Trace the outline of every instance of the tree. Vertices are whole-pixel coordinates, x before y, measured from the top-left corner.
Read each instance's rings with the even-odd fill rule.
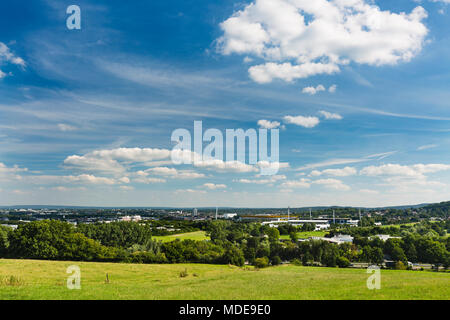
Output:
[[[232,264],[238,266],[243,266],[245,262],[245,260],[243,252],[238,248],[234,246],[232,246],[226,250],[224,255],[223,258],[223,262],[228,264]]]
[[[268,228],[265,232],[265,234],[267,234],[270,242],[278,241],[280,234],[277,228]]]
[[[281,263],[282,262],[280,257],[278,256],[274,256],[276,257],[273,257],[271,262],[273,266],[280,265]]]
[[[269,266],[269,261],[267,257],[262,257],[260,258],[256,258],[254,262],[254,266],[257,268],[265,268]]]
[[[351,265],[350,261],[346,258],[341,256],[338,256],[336,259],[336,263],[339,268],[345,268],[350,266]]]
[[[297,243],[298,241],[298,236],[296,232],[291,232],[289,235],[291,240],[293,243]]]
[[[378,247],[376,247],[372,249],[370,253],[370,257],[369,259],[371,263],[380,264],[382,263],[384,259],[384,255],[382,249]]]
[[[8,227],[0,226],[0,257],[6,257],[9,245],[8,235],[11,231],[12,229]]]
[[[391,254],[391,256],[392,260],[397,261],[401,261],[406,262],[407,260],[406,256],[402,248],[398,246],[396,246],[392,249]]]

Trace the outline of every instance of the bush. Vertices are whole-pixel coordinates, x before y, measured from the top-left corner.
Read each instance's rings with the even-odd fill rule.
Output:
[[[185,270],[180,272],[179,276],[182,278],[187,277],[189,275],[187,271],[187,269],[185,269]]]
[[[338,256],[336,260],[336,263],[339,268],[345,268],[350,266],[351,265],[350,261],[346,258],[341,256]]]
[[[269,261],[267,257],[263,257],[261,258],[256,258],[254,262],[254,266],[257,268],[265,268],[269,266]]]
[[[395,264],[395,269],[398,270],[406,270],[407,268],[403,262],[401,261],[397,261]]]
[[[300,262],[300,260],[296,258],[292,260],[291,263],[292,264],[296,266],[302,266],[303,264],[301,260]]]
[[[279,256],[275,256],[274,258],[273,256],[272,263],[273,266],[280,265],[281,263],[282,262],[280,257]]]

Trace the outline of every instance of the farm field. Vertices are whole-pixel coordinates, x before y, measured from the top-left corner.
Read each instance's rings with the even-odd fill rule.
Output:
[[[0,299],[214,299],[247,299],[251,300],[266,299],[438,299],[450,300],[450,273],[418,271],[381,270],[381,290],[370,290],[365,286],[368,275],[365,269],[349,269],[305,267],[286,265],[257,270],[251,267],[243,268],[228,265],[174,264],[158,265],[57,261],[0,259]],[[81,290],[69,290],[66,286],[67,277],[66,268],[71,265],[78,265],[81,271]],[[180,272],[187,270],[187,277],[180,277]],[[109,283],[104,282],[108,273]]]
[[[170,235],[166,236],[152,236],[152,239],[164,242],[168,242],[173,241],[177,239],[184,240],[188,239],[191,240],[201,241],[203,240],[207,240],[211,239],[206,235],[206,232],[202,231],[197,231],[195,232],[191,232],[179,234]]]

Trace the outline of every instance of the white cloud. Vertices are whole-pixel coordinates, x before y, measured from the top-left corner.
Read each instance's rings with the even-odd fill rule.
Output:
[[[322,171],[314,170],[310,173],[310,176],[331,175],[329,176],[343,177],[355,175],[357,174],[357,170],[355,168],[351,167],[344,167],[346,168],[338,169],[327,169]]]
[[[323,116],[325,119],[330,120],[340,120],[344,118],[340,115],[335,113],[331,113],[326,111],[321,110],[323,111],[319,111],[319,114]]]
[[[312,128],[319,124],[320,120],[316,117],[308,116],[309,117],[299,116],[292,116],[288,115],[283,118],[285,122],[289,124],[293,124],[307,128]]]
[[[312,182],[315,184],[323,185],[328,188],[341,191],[347,191],[351,189],[348,185],[345,185],[342,181],[335,179],[330,179],[320,179]]]
[[[163,183],[167,182],[166,181],[165,179],[150,177],[144,176],[140,176],[138,177],[133,179],[133,182],[141,183],[146,184]]]
[[[175,179],[191,179],[202,178],[206,176],[202,173],[198,173],[193,171],[187,170],[178,170],[174,168],[162,167],[157,167],[153,168],[147,169],[143,171],[139,171],[139,172],[141,176],[145,176],[150,174],[169,177]]]
[[[224,189],[227,187],[225,184],[219,184],[209,183],[205,183],[203,186],[211,190]]]
[[[419,146],[417,149],[417,151],[420,151],[429,149],[437,147],[439,145],[434,144],[431,144],[427,145]]]
[[[280,122],[276,121],[271,121],[263,119],[259,120],[258,120],[257,124],[262,128],[267,129],[274,129],[279,127],[280,126]]]
[[[325,87],[321,84],[315,87],[311,86],[307,87],[305,87],[302,89],[302,93],[306,93],[312,95],[318,94],[317,93],[322,91],[326,91]]]
[[[20,57],[17,56],[13,54],[8,46],[7,46],[2,42],[0,42],[0,65],[7,63],[9,63],[20,66],[20,67],[25,68],[26,64],[24,60]],[[1,70],[0,71],[0,79],[12,74],[11,72],[7,73],[6,73]]]
[[[360,189],[359,191],[360,193],[369,194],[376,195],[374,194],[379,194],[379,192],[375,190],[367,189]]]
[[[178,189],[174,192],[177,194],[189,193],[206,194],[206,191],[202,190],[197,190],[189,188],[187,189]]]
[[[77,130],[77,128],[73,126],[65,124],[59,124],[57,125],[59,129],[59,130],[64,132],[69,131],[73,131]]]
[[[418,179],[416,178],[424,178],[426,173],[435,173],[441,171],[445,171],[450,170],[450,165],[444,164],[420,164],[410,165],[388,164],[378,166],[369,166],[364,168],[360,170],[360,175],[373,176],[389,176],[406,177]]]
[[[281,186],[281,187],[285,189],[296,188],[310,188],[310,186],[311,184],[309,179],[301,178],[303,179],[297,180],[290,180],[282,183]]]
[[[130,186],[120,186],[119,188],[122,190],[126,191],[130,191],[134,190],[134,187]]]
[[[245,184],[267,184],[271,185],[278,181],[287,179],[285,175],[273,175],[263,179],[239,179],[238,182]]]
[[[64,166],[67,168],[80,170],[85,171],[94,171],[108,173],[118,174],[122,174],[126,171],[125,167],[115,160],[111,159],[105,159],[92,157],[88,156],[83,156],[74,155],[67,157],[64,161]]]
[[[263,65],[259,65],[250,67],[249,72],[250,77],[257,83],[270,83],[274,79],[281,79],[287,82],[291,82],[295,79],[302,78],[306,78],[318,74],[332,74],[339,71],[339,67],[335,64],[323,63],[307,63],[299,65],[293,65],[289,62],[280,64],[270,62]]]
[[[330,86],[328,90],[330,93],[335,93],[337,89],[337,85],[335,84],[331,86]]]
[[[339,66],[354,63],[378,66],[383,65],[392,65],[402,61],[409,61],[421,50],[428,31],[422,21],[427,17],[427,13],[420,5],[409,13],[395,13],[388,10],[383,10],[368,0],[277,0],[256,0],[237,12],[220,24],[223,34],[218,40],[218,49],[223,55],[235,54],[251,55],[264,59],[265,63],[250,67],[249,73],[254,82],[267,83],[277,78],[287,81],[319,74],[330,74],[341,71]],[[297,64],[290,64],[293,60]]]
[[[220,172],[233,172],[240,173],[251,172],[255,172],[259,170],[256,167],[248,164],[237,161],[225,161],[218,159],[211,159],[209,160],[196,161],[192,164],[196,167],[209,169],[213,169]]]

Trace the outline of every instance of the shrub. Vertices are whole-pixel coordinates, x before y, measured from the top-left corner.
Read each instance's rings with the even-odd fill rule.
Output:
[[[292,260],[291,263],[296,266],[302,266],[303,264],[301,260],[300,262],[300,260],[296,258]]]
[[[269,266],[269,261],[267,257],[263,257],[261,258],[256,258],[254,262],[254,266],[257,268],[265,268]]]
[[[273,266],[280,265],[281,263],[282,262],[280,257],[279,256],[275,256],[274,258],[273,256],[272,262],[271,262]]]
[[[180,272],[179,276],[182,278],[187,277],[189,275],[187,271],[187,269],[185,269],[185,270]]]
[[[403,262],[401,261],[397,261],[395,264],[395,269],[398,270],[406,270],[407,268]]]
[[[0,285],[7,286],[20,286],[24,284],[23,280],[20,278],[13,275],[9,276],[5,276],[0,278]]]
[[[350,266],[351,265],[350,261],[346,258],[341,256],[338,256],[336,260],[336,263],[339,268],[345,268]]]

